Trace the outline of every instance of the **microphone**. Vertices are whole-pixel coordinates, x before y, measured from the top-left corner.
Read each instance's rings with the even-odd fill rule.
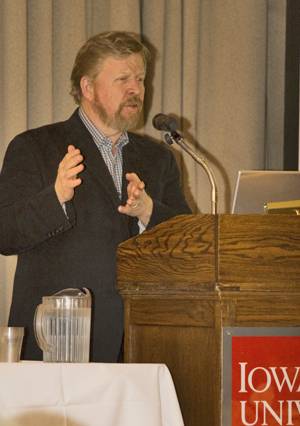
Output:
[[[200,156],[193,151],[190,146],[186,144],[182,136],[176,131],[178,128],[178,123],[175,118],[165,114],[159,113],[153,117],[152,123],[155,129],[168,132],[164,136],[165,142],[169,145],[176,143],[198,163],[205,171],[209,179],[211,186],[211,210],[212,214],[217,214],[217,192],[216,181],[213,173],[211,169],[207,164],[204,158]]]
[[[154,128],[160,131],[175,132],[178,128],[179,127],[176,118],[175,118],[171,116],[160,113],[154,116],[152,122]]]

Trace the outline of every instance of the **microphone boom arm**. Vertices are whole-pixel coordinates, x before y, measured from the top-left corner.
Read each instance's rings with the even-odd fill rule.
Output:
[[[195,153],[185,142],[181,135],[175,131],[168,132],[164,136],[166,141],[170,146],[174,142],[176,143],[198,163],[202,166],[206,173],[209,179],[211,186],[211,213],[215,215],[217,212],[217,190],[216,181],[213,172],[207,164],[204,158]]]

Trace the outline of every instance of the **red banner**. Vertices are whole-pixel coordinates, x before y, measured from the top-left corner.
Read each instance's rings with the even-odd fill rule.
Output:
[[[300,336],[232,336],[232,426],[300,426]]]

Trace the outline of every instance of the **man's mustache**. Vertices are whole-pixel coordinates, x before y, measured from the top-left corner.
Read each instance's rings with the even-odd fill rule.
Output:
[[[137,96],[135,95],[131,97],[130,97],[125,101],[121,103],[120,107],[122,108],[126,106],[135,106],[142,107],[143,103],[141,99]]]

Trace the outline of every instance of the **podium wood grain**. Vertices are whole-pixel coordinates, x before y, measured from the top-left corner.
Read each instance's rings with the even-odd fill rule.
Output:
[[[118,287],[124,301],[125,311],[125,362],[165,362],[172,374],[186,426],[221,426],[221,372],[222,358],[221,336],[223,326],[300,326],[300,218],[296,216],[274,215],[184,215],[169,220],[144,233],[121,244],[118,249]]]

